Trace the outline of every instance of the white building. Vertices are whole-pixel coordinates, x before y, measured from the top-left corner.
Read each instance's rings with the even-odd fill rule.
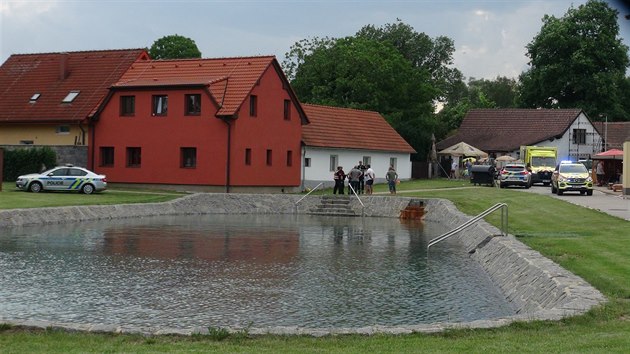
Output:
[[[322,182],[324,187],[330,187],[334,186],[333,175],[337,166],[342,166],[346,173],[361,161],[365,165],[369,164],[376,173],[377,183],[385,181],[385,174],[390,166],[394,167],[401,180],[411,179],[411,154],[416,152],[387,122],[378,112],[307,104],[302,104],[303,108],[311,124],[303,126],[302,137],[303,142],[302,153],[302,172],[303,188],[312,188]]]
[[[602,151],[602,137],[593,124],[583,111],[579,109],[475,109],[468,112],[456,134],[441,141],[436,145],[439,150],[459,142],[463,141],[497,157],[501,155],[509,155],[516,158],[520,158],[520,146],[552,146],[558,148],[558,160],[571,160],[586,159]]]

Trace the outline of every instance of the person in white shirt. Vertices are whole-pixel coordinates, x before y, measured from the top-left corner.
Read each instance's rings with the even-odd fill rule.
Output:
[[[373,169],[371,168],[370,164],[366,164],[367,169],[364,174],[366,194],[371,195],[373,191],[373,185],[375,177],[375,173]]]
[[[454,179],[455,178],[457,177],[456,173],[458,168],[458,162],[454,160],[452,163],[451,170],[450,178]]]

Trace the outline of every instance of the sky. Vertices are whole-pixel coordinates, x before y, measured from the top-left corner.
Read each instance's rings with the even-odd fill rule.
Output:
[[[454,65],[467,77],[493,79],[499,76],[515,78],[527,68],[526,46],[541,29],[543,15],[563,16],[571,6],[577,7],[587,0],[380,0],[109,0],[0,0],[0,63],[13,54],[139,48],[149,48],[158,38],[175,34],[194,39],[204,58],[263,55],[275,55],[281,63],[286,53],[294,43],[302,39],[317,37],[343,37],[353,35],[364,26],[371,24],[379,27],[399,20],[432,37],[446,36],[455,41]],[[630,20],[623,19],[623,15],[630,14],[630,7],[617,0],[610,0],[609,4],[621,12],[619,21],[623,42],[630,47]]]

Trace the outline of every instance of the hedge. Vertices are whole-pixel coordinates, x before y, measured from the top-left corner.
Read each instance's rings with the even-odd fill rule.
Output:
[[[57,158],[54,150],[49,147],[34,147],[30,148],[23,148],[8,150],[5,149],[4,153],[3,176],[5,181],[15,181],[18,176],[31,173],[37,173],[49,168],[55,167]]]

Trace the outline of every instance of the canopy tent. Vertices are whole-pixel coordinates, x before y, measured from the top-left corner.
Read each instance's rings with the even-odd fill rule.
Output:
[[[454,145],[440,151],[437,153],[443,155],[462,156],[486,157],[489,155],[488,154],[479,149],[472,146],[464,142],[459,143]]]
[[[512,162],[517,160],[517,159],[508,155],[504,155],[495,159],[495,161],[499,161]]]
[[[600,160],[623,160],[623,151],[618,149],[610,149],[610,150],[597,154],[593,156],[593,159]]]

